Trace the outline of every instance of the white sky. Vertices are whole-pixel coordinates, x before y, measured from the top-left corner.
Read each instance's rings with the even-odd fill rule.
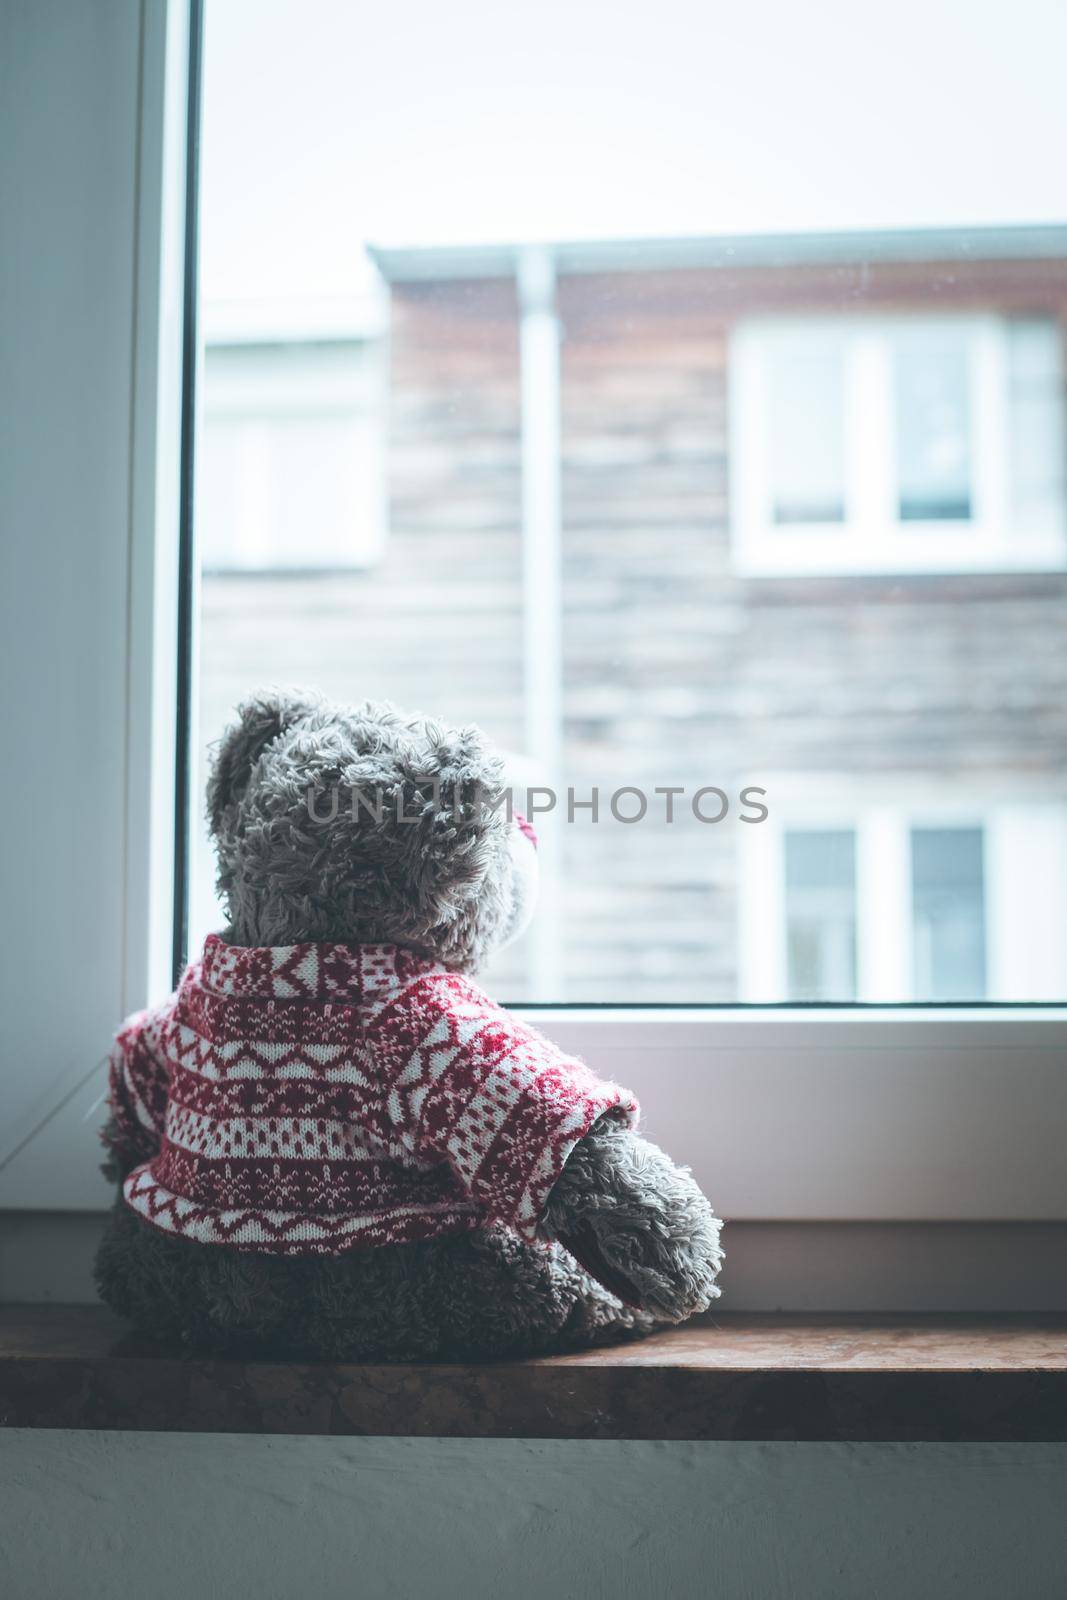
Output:
[[[396,244],[1045,221],[1067,219],[1067,0],[898,0],[878,8],[850,0],[395,0],[207,0],[202,244],[204,293],[212,301],[300,300],[351,295],[366,283],[363,241]]]

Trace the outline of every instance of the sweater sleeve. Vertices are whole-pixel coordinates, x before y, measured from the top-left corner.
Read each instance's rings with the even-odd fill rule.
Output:
[[[167,1103],[168,1072],[163,1044],[164,1031],[171,1019],[173,1002],[173,997],[159,1006],[133,1014],[126,1020],[116,1036],[109,1058],[108,1105],[111,1117],[102,1134],[105,1145],[124,1171],[152,1157],[159,1149]]]
[[[419,1158],[446,1158],[467,1194],[493,1219],[509,1225],[527,1239],[533,1239],[552,1190],[573,1148],[600,1117],[610,1112],[634,1127],[639,1109],[631,1092],[599,1078],[578,1059],[566,1056],[546,1038],[499,1007],[466,978],[438,971],[420,978],[378,1015],[366,1034],[383,1077],[388,1116],[402,1144]]]

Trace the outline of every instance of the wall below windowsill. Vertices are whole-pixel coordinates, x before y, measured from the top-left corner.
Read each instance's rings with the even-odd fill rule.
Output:
[[[723,1312],[886,1312],[1067,1313],[1067,1223],[728,1222],[725,1232],[726,1264],[721,1280]],[[0,1210],[0,1304],[61,1303],[96,1304],[91,1264],[106,1221],[106,1213]]]
[[[102,1307],[40,1306],[0,1309],[0,1426],[23,1428],[415,1437],[698,1440],[1067,1441],[1067,1318],[823,1317],[728,1315],[687,1325],[638,1342],[566,1356],[480,1364],[333,1364],[207,1359],[135,1338]]]

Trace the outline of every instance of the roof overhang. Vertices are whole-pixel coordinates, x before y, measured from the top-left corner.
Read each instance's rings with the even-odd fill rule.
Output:
[[[763,268],[895,262],[1067,259],[1067,224],[814,233],[762,234],[541,243],[536,248],[551,251],[560,274],[583,274],[657,270]],[[393,284],[511,277],[526,246],[519,242],[481,245],[368,246],[368,253],[385,280]]]

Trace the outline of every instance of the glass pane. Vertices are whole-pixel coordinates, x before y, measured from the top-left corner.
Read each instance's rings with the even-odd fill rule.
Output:
[[[912,886],[914,933],[915,993],[931,1000],[984,999],[986,989],[984,847],[981,829],[917,828],[912,831]]]
[[[206,341],[198,479],[201,596],[196,733],[201,796],[208,752],[238,701],[262,683],[304,684],[341,700],[383,699],[486,730],[504,749],[514,787],[552,790],[555,806],[536,815],[544,889],[531,932],[485,975],[500,999],[578,1004],[930,998],[950,984],[1012,1000],[1067,997],[1067,672],[1062,392],[1058,331],[1067,320],[1067,250],[1060,151],[1067,146],[1067,11],[1047,8],[1040,28],[906,0],[868,26],[819,29],[785,1],[730,12],[683,0],[648,9],[546,0],[536,8],[408,0],[389,13],[362,0],[209,0],[206,21],[200,300]],[[988,929],[989,983],[930,909],[930,961],[916,969],[908,843],[913,826],[945,810],[987,827],[984,894],[1006,925]],[[970,574],[929,553],[969,546],[979,467],[1001,495],[1003,544]],[[1004,376],[971,415],[973,330],[1005,332]],[[191,940],[221,922],[207,832],[196,834]],[[751,502],[770,544],[789,553],[785,573],[745,563],[736,514]],[[733,366],[747,327],[767,333],[754,376]],[[642,821],[619,821],[610,799],[636,787],[648,800]],[[1044,907],[1040,948],[1030,951],[1027,901]],[[978,425],[999,417],[988,458],[978,461]],[[1026,539],[1038,523],[1051,541],[1035,564]],[[758,788],[766,820],[744,798]]]
[[[773,520],[779,524],[841,523],[845,516],[845,497],[843,352],[840,338],[789,333],[772,335],[767,340],[768,383],[770,397],[768,416]]]
[[[799,1001],[855,999],[856,974],[855,836],[851,830],[789,831],[785,837],[785,875],[787,940],[788,998]]]
[[[948,330],[934,323],[898,332],[894,339],[899,515],[902,521],[969,521],[972,514],[970,383],[970,355],[967,330]]]
[[[1008,325],[1011,449],[1011,512],[1018,529],[1063,532],[1067,499],[1067,416],[1064,399],[1063,342],[1060,326],[1046,319],[1020,319]]]
[[[384,458],[381,435],[384,398],[379,363],[362,344],[336,344],[210,345],[204,363],[203,471],[197,524],[204,572],[366,567],[379,554],[384,522]]]

